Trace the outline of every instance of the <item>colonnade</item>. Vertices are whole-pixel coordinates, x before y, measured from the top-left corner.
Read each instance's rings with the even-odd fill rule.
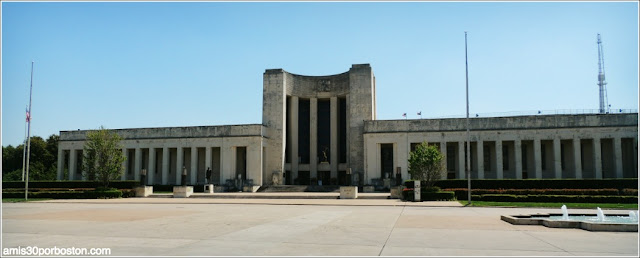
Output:
[[[540,137],[530,138],[506,137],[502,139],[491,137],[485,140],[476,135],[471,140],[471,178],[485,179],[568,178],[593,178],[597,179],[608,178],[635,178],[638,174],[638,167],[637,136],[631,135],[625,135],[621,137],[591,138],[573,138],[569,139],[557,137],[549,138]],[[410,178],[408,171],[408,157],[413,145],[426,141],[431,145],[438,145],[440,151],[444,156],[444,170],[443,179],[466,179],[466,138],[459,134],[448,138],[445,133],[434,137],[407,134],[407,133],[390,134],[369,135],[366,141],[366,180],[382,178],[390,171],[382,171],[382,162],[381,152],[382,144],[393,144],[394,148],[393,167],[401,169],[403,179]]]
[[[157,144],[150,144],[146,146],[142,144],[135,145],[128,142],[121,151],[126,158],[122,165],[124,170],[119,180],[140,180],[142,168],[146,170],[147,185],[160,184],[164,185],[173,184],[177,185],[181,184],[183,167],[187,169],[187,184],[193,185],[204,183],[207,168],[211,168],[213,172],[219,174],[219,183],[223,184],[229,179],[236,179],[238,174],[242,174],[243,180],[252,179],[256,185],[262,184],[262,146],[261,141],[251,141],[251,143],[243,146],[229,144],[205,146],[200,145],[184,146],[164,146]],[[65,144],[60,144],[58,152],[58,180],[87,180],[86,175],[81,170],[83,141]],[[65,168],[69,174],[64,178]],[[245,148],[240,153],[238,148]]]
[[[298,124],[299,120],[299,97],[295,96],[290,96],[289,107],[289,115],[287,119],[289,119],[290,130],[287,134],[287,144],[289,147],[289,163],[285,164],[285,169],[292,173],[292,178],[298,178],[298,171],[309,171],[311,179],[318,177],[318,171],[330,171],[330,178],[336,178],[339,169],[338,144],[338,128],[339,122],[338,97],[328,97],[330,104],[330,144],[329,151],[330,155],[328,164],[324,164],[316,158],[322,154],[318,152],[318,98],[310,98],[309,126],[310,130],[309,135],[309,161],[306,165],[299,162],[299,141],[300,141]]]

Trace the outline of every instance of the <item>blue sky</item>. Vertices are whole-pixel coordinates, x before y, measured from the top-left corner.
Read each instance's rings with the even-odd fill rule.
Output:
[[[247,2],[243,3],[89,2],[30,3],[2,2],[2,146],[17,145],[24,141],[25,109],[28,101],[31,60],[35,61],[32,116],[32,135],[47,137],[62,130],[95,129],[102,125],[108,128],[132,128],[238,124],[260,124],[262,115],[262,75],[265,69],[282,68],[292,73],[307,75],[326,75],[346,72],[353,64],[370,63],[377,79],[377,119],[402,119],[405,111],[410,119],[420,118],[415,114],[421,110],[424,118],[465,115],[465,94],[464,31],[468,31],[470,107],[472,114],[565,109],[598,109],[596,34],[602,33],[609,104],[615,109],[638,109],[638,2],[417,2],[349,2]]]

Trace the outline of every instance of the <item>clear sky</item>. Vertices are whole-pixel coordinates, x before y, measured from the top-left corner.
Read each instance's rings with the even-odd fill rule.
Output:
[[[598,61],[596,35],[602,33],[609,104],[615,109],[638,109],[638,2],[624,2],[355,2],[251,2],[239,3],[201,2],[179,3],[153,2],[57,2],[2,2],[2,146],[17,145],[24,140],[25,108],[28,103],[31,60],[35,61],[32,116],[32,135],[46,137],[64,130],[95,129],[102,125],[109,129],[261,123],[263,75],[265,69],[282,68],[291,73],[306,75],[330,75],[348,71],[352,64],[370,63],[377,79],[377,119],[403,119],[402,114],[406,112],[409,119],[417,119],[420,110],[425,118],[465,115],[465,76],[464,31],[468,31],[470,107],[472,114],[565,109],[598,109]]]

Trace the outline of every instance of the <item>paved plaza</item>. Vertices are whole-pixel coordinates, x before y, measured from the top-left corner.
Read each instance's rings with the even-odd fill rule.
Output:
[[[128,198],[104,200],[58,200],[24,203],[2,203],[2,247],[33,246],[44,247],[111,248],[112,256],[361,256],[638,256],[638,232],[591,232],[579,229],[560,229],[537,226],[512,225],[500,220],[500,215],[547,213],[558,213],[560,209],[462,207],[458,202],[432,202],[414,203],[380,199],[341,200],[337,199],[286,199]],[[593,211],[569,209],[569,212],[589,213]],[[604,212],[625,214],[629,211],[609,211]]]

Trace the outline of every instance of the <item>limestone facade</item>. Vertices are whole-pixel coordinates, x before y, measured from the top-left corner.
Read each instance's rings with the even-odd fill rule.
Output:
[[[263,75],[263,124],[128,129],[113,130],[124,138],[122,151],[127,158],[121,180],[139,180],[142,168],[147,170],[147,185],[181,185],[182,171],[187,169],[187,185],[204,185],[207,167],[212,169],[212,183],[216,185],[256,186],[275,184],[347,184],[353,181],[367,184],[395,177],[398,170],[404,179],[408,179],[407,160],[412,146],[424,141],[437,145],[445,156],[446,164],[445,178],[465,178],[466,119],[376,120],[375,78],[369,64],[360,64],[341,74],[325,76],[307,76],[292,74],[280,69],[268,69]],[[471,178],[637,178],[638,114],[618,114],[548,115],[487,118],[471,118]],[[58,162],[58,180],[84,180],[81,170],[82,151],[88,130],[60,131]]]

